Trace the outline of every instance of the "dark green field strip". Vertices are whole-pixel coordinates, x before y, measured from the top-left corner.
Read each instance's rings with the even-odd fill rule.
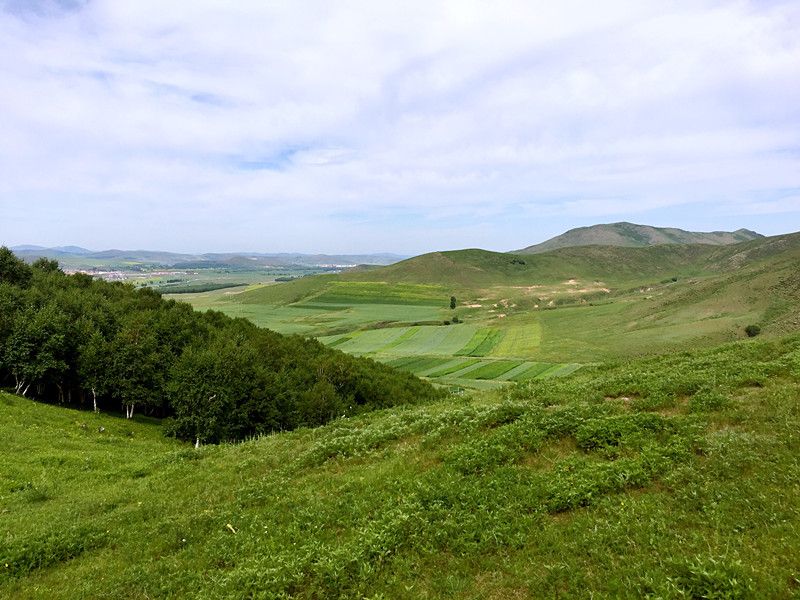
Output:
[[[449,296],[444,289],[437,286],[405,284],[389,284],[378,282],[351,283],[347,282],[335,282],[311,300],[315,303],[361,304],[387,304],[437,306],[446,307],[449,300]]]
[[[475,332],[469,342],[454,354],[457,356],[470,356],[485,339],[491,330],[484,328]]]
[[[480,362],[480,359],[468,358],[464,358],[458,359],[451,360],[444,364],[441,369],[430,372],[425,375],[432,378],[439,377],[443,377],[472,366]]]
[[[413,373],[418,375],[422,372],[430,371],[450,362],[450,359],[442,357],[417,357],[416,360],[406,364],[402,368]]]
[[[555,366],[551,363],[533,363],[530,368],[510,378],[511,381],[523,381],[534,378]]]
[[[524,361],[517,366],[498,377],[499,380],[507,381],[511,381],[517,376],[522,374],[531,368],[534,363],[528,361]]]
[[[502,360],[485,363],[481,368],[469,373],[469,379],[496,379],[510,370],[520,365],[523,361],[515,360]]]
[[[412,356],[402,357],[391,360],[386,362],[387,365],[396,368],[402,368],[418,359],[420,357]]]
[[[303,302],[296,303],[287,305],[288,308],[303,309],[311,309],[325,311],[333,311],[331,312],[346,310],[350,306],[347,304],[319,303],[315,303],[311,302],[307,303]]]
[[[506,332],[502,330],[491,330],[489,334],[486,337],[471,354],[473,356],[485,356],[491,352],[503,338]]]
[[[482,328],[475,333],[468,343],[455,354],[457,356],[485,356],[501,341],[505,334],[505,331],[491,328]]]
[[[476,359],[475,363],[465,366],[458,370],[454,371],[451,375],[456,378],[464,378],[468,379],[471,378],[471,373],[483,367],[486,362],[479,359]]]
[[[351,340],[353,338],[350,336],[344,336],[334,340],[332,342],[325,344],[329,347],[335,347],[345,343]]]
[[[381,353],[396,347],[418,334],[420,330],[420,326],[414,326],[405,331],[395,339],[374,351],[377,353]]]

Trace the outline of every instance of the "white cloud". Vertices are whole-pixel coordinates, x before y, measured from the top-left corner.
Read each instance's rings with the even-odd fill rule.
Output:
[[[70,11],[39,1],[38,10],[21,12],[15,1],[0,12],[0,217],[17,219],[19,203],[26,205],[26,222],[0,223],[0,237],[11,241],[88,243],[55,228],[70,224],[64,202],[86,215],[73,231],[113,231],[121,238],[114,244],[195,249],[254,247],[261,242],[256,231],[268,232],[269,243],[261,249],[379,250],[374,241],[396,244],[387,250],[430,250],[438,239],[458,245],[476,245],[460,235],[500,236],[494,247],[537,240],[529,225],[520,222],[518,207],[525,206],[525,214],[590,216],[595,220],[673,208],[676,225],[691,224],[685,207],[711,218],[717,206],[748,200],[789,215],[793,228],[800,228],[798,208],[784,211],[786,190],[800,190],[800,9],[795,2],[350,2],[263,3],[91,1]],[[350,234],[345,242],[326,220],[344,212],[383,230],[360,243]],[[136,226],[150,221],[140,207],[158,212],[160,222],[174,224],[169,240],[158,228]],[[41,226],[47,213],[66,215],[50,229]],[[448,219],[485,221],[483,228],[442,222]],[[314,228],[280,226],[314,218]],[[95,208],[113,202],[120,209],[111,214]],[[219,227],[219,210],[227,211],[226,229]]]

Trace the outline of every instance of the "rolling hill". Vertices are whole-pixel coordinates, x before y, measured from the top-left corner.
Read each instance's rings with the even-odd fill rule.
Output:
[[[777,261],[782,267],[789,266],[800,254],[800,233],[751,240],[724,246],[714,246],[709,244],[659,245],[643,247],[593,246],[568,247],[531,255],[501,253],[478,249],[435,252],[422,255],[383,267],[325,276],[308,277],[281,285],[262,288],[245,293],[241,299],[279,303],[294,302],[314,296],[336,282],[381,282],[391,284],[433,285],[462,292],[480,290],[486,287],[561,283],[570,279],[599,280],[612,285],[635,285],[674,275],[693,276],[722,274],[755,266],[766,261]]]
[[[734,244],[764,237],[753,231],[742,229],[732,232],[717,231],[713,232],[692,232],[674,228],[663,228],[623,222],[608,224],[602,224],[572,229],[547,241],[515,251],[521,254],[532,254],[550,251],[558,248],[595,245],[604,246],[637,247],[670,244],[697,244],[720,245]]]
[[[526,362],[573,364],[679,350],[687,345],[707,346],[744,337],[744,327],[757,323],[768,337],[800,330],[800,234],[788,234],[729,245],[662,245],[637,248],[598,246],[565,248],[529,256],[473,250],[430,253],[391,265],[365,271],[304,277],[288,283],[250,287],[240,292],[213,292],[185,298],[199,308],[218,310],[282,332],[312,336],[345,351],[370,356],[424,375],[448,374],[446,380],[486,376],[485,367],[495,380],[513,379]],[[461,322],[449,332],[441,324],[457,316]],[[457,297],[456,310],[449,310],[450,295]],[[490,365],[473,359],[506,361]],[[458,363],[458,356],[474,357]]]

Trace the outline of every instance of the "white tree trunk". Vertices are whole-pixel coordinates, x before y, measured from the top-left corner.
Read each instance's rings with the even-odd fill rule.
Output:
[[[100,412],[98,410],[96,392],[95,388],[93,387],[91,391],[92,391],[93,401],[93,408],[95,413],[96,413]]]

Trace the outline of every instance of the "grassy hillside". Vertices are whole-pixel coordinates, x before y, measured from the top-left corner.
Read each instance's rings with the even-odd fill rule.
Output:
[[[714,349],[582,370],[568,377],[471,398],[459,397],[423,406],[396,408],[338,421],[317,429],[275,434],[241,444],[192,448],[163,438],[157,423],[75,411],[0,394],[0,596],[19,598],[340,598],[497,598],[534,597],[789,598],[800,587],[800,461],[800,336],[771,341],[746,341]]]
[[[691,232],[675,228],[662,228],[625,222],[602,224],[586,227],[575,228],[539,244],[533,245],[518,251],[524,254],[545,252],[559,248],[594,245],[632,247],[637,247],[666,244],[698,244],[721,245],[734,244],[764,237],[753,231],[742,229],[732,232]]]
[[[800,330],[800,282],[797,267],[800,262],[800,233],[754,240],[729,246],[693,245],[665,245],[642,248],[590,247],[566,248],[542,254],[523,256],[475,250],[432,253],[386,267],[358,273],[305,278],[285,284],[255,287],[240,293],[220,292],[187,297],[196,307],[217,309],[277,330],[313,336],[348,353],[369,356],[444,383],[484,388],[524,379],[525,363],[535,372],[535,364],[548,363],[563,366],[712,345],[743,338],[745,326],[757,323],[768,337]],[[457,296],[456,310],[449,310],[450,295]],[[481,359],[471,364],[456,359],[465,356]],[[459,324],[442,325],[458,316]],[[496,374],[496,378],[484,379],[485,373]]]

